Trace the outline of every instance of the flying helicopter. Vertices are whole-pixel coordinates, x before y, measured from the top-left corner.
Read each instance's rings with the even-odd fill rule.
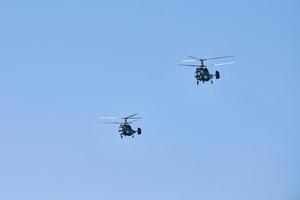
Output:
[[[119,128],[118,131],[120,135],[121,138],[128,136],[134,137],[134,135],[136,132],[139,136],[142,132],[141,128],[137,128],[137,130],[134,130],[131,126],[131,124],[139,119],[141,119],[140,117],[136,117],[137,113],[132,115],[131,115],[121,118],[125,121],[124,122],[112,121],[103,121],[101,120],[108,119],[117,119],[114,117],[100,117],[98,118],[100,123],[111,124],[119,124]]]
[[[219,59],[234,57],[236,57],[233,55],[229,55],[231,56],[226,56],[210,58],[199,58],[192,56],[188,56],[193,60],[181,60],[184,62],[192,62],[199,61],[202,63],[198,64],[181,64],[179,65],[191,67],[196,67],[195,76],[195,77],[197,81],[197,85],[199,85],[199,82],[206,82],[211,81],[209,82],[213,83],[213,78],[219,79],[220,78],[220,74],[219,71],[216,71],[215,74],[211,74],[208,69],[208,65],[205,65],[204,62],[205,61]],[[211,66],[218,66],[230,64],[232,64],[235,62],[229,62],[225,63],[222,63],[210,65]]]

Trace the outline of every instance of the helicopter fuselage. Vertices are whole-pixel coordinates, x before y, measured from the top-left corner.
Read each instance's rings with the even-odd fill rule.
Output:
[[[130,136],[132,136],[135,132],[136,134],[136,131],[132,129],[132,127],[128,124],[121,124],[119,127],[119,132],[121,135]]]
[[[122,139],[124,135],[125,136],[130,136],[134,137],[134,135],[136,132],[139,136],[141,133],[141,129],[139,128],[136,129],[138,130],[134,130],[128,123],[122,123],[121,125],[120,123],[119,129],[119,133]]]
[[[211,80],[214,76],[214,75],[209,73],[209,70],[205,67],[198,67],[197,69],[196,67],[195,77],[197,80],[197,82],[200,81],[204,82],[207,81]]]

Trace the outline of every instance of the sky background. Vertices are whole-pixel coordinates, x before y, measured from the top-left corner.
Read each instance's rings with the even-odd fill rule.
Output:
[[[84,0],[21,1],[0,1],[0,199],[11,200],[121,199],[130,200],[176,199],[239,200],[300,200],[300,89],[300,44],[300,4],[298,0],[208,1],[157,1],[108,1]],[[210,69],[220,71],[222,77],[213,84],[208,83],[197,86],[194,77],[194,69],[179,66],[180,61],[190,55],[201,57],[211,57],[235,54],[237,58],[217,61],[216,63],[235,60],[236,64]],[[126,116],[137,112],[143,118],[133,126],[143,128],[143,134],[134,138],[120,139],[115,125],[105,125],[97,123],[96,116]]]

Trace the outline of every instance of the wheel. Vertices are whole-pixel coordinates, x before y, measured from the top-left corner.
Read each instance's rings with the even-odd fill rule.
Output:
[[[137,134],[140,135],[142,132],[141,128],[138,128],[137,130]]]
[[[213,81],[211,79],[211,84],[213,84]]]
[[[197,81],[197,85],[199,85],[199,81]]]
[[[216,71],[216,75],[215,73],[216,79],[218,79],[220,78],[220,74],[219,71]]]

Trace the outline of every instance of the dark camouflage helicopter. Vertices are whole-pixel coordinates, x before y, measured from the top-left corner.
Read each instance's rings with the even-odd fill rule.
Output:
[[[232,55],[228,56],[224,56],[220,57],[208,58],[203,59],[201,58],[197,58],[193,56],[190,56],[188,57],[194,60],[181,60],[184,62],[192,62],[199,61],[202,63],[200,64],[180,64],[183,66],[196,67],[195,76],[195,77],[197,81],[197,86],[199,83],[200,82],[206,82],[211,81],[209,82],[213,83],[213,78],[219,79],[220,78],[220,74],[219,71],[216,71],[215,74],[211,74],[207,68],[207,65],[204,65],[204,61],[219,59],[227,58],[232,57],[236,57]],[[235,62],[229,62],[225,63],[214,64],[211,66],[218,66],[230,64],[232,64]]]
[[[118,131],[120,135],[121,138],[128,136],[134,137],[134,135],[136,132],[139,136],[142,132],[141,128],[137,128],[137,130],[134,130],[131,126],[131,124],[139,119],[142,119],[139,117],[134,117],[139,114],[136,114],[138,113],[132,115],[121,118],[124,119],[124,122],[110,121],[101,121],[104,119],[117,119],[114,117],[99,117],[98,119],[102,120],[98,122],[101,122],[99,123],[114,124],[119,124],[119,128]]]

